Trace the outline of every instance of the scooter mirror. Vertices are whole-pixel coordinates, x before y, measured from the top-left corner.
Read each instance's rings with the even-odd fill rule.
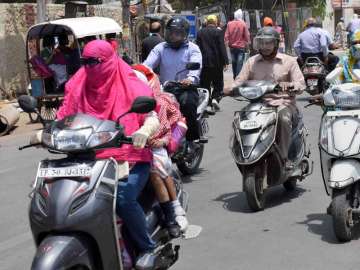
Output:
[[[140,113],[142,114],[150,112],[155,109],[156,105],[156,101],[153,98],[145,96],[140,96],[135,99],[129,112],[130,113]]]
[[[26,95],[21,95],[18,99],[18,101],[20,108],[24,111],[28,113],[36,113],[37,105],[38,107],[37,101],[34,97]]]
[[[186,69],[189,70],[199,70],[200,68],[200,63],[194,62],[190,62],[186,64]]]

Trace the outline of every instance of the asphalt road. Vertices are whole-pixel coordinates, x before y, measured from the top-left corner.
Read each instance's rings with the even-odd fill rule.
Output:
[[[223,110],[210,119],[210,139],[206,148],[201,170],[199,174],[185,180],[185,188],[190,194],[190,206],[188,216],[191,223],[203,226],[203,231],[197,239],[179,241],[181,245],[180,258],[172,269],[177,270],[193,269],[208,270],[240,270],[261,269],[273,270],[285,269],[290,270],[314,269],[341,270],[359,269],[360,260],[359,253],[359,240],[344,244],[339,244],[334,236],[331,217],[324,213],[330,200],[326,195],[322,183],[317,145],[318,127],[321,114],[320,109],[315,107],[304,109],[304,120],[310,133],[309,139],[315,164],[314,173],[305,181],[299,184],[295,193],[288,193],[281,187],[269,189],[267,206],[264,211],[253,213],[249,210],[242,188],[242,178],[230,155],[228,144],[233,111],[241,107],[240,103],[226,98],[221,104]],[[29,269],[35,250],[29,229],[27,213],[29,199],[30,185],[34,178],[39,160],[50,155],[46,151],[39,149],[30,149],[19,152],[17,147],[28,142],[29,131],[35,127],[31,126],[20,133],[0,138],[0,270],[16,270]],[[301,108],[305,104],[299,103]]]

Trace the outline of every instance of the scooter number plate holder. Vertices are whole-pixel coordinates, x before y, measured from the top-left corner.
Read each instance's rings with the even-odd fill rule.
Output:
[[[308,85],[311,86],[317,86],[318,84],[318,79],[308,79],[307,82]]]
[[[261,124],[259,123],[255,120],[244,120],[240,122],[240,124],[239,128],[242,130],[251,130],[261,128]]]
[[[84,166],[78,167],[80,166],[76,166],[72,167],[52,168],[39,168],[39,169],[37,173],[37,177],[46,178],[50,178],[69,177],[89,177],[91,176],[92,168],[88,166]]]

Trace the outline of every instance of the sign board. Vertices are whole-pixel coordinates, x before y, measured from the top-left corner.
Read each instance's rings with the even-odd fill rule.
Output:
[[[196,38],[197,31],[196,22],[196,15],[182,15],[184,14],[180,15],[187,19],[190,25],[189,38],[191,40],[195,40]]]

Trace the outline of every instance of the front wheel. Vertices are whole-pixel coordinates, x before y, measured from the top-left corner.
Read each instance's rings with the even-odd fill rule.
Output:
[[[349,242],[352,238],[352,229],[353,225],[352,214],[352,208],[349,201],[348,197],[348,193],[351,192],[349,188],[342,190],[333,190],[333,199],[331,205],[331,209],[333,220],[333,226],[336,237],[340,242]]]
[[[176,162],[178,168],[183,175],[192,175],[199,171],[200,162],[201,163],[204,151],[204,144],[200,144],[199,150],[198,148],[193,158],[189,161],[182,159]]]
[[[265,205],[265,193],[264,184],[266,173],[266,172],[263,167],[258,167],[258,166],[254,168],[253,168],[249,171],[245,170],[244,173],[244,191],[246,195],[248,204],[250,208],[254,211],[259,211],[264,209]]]

